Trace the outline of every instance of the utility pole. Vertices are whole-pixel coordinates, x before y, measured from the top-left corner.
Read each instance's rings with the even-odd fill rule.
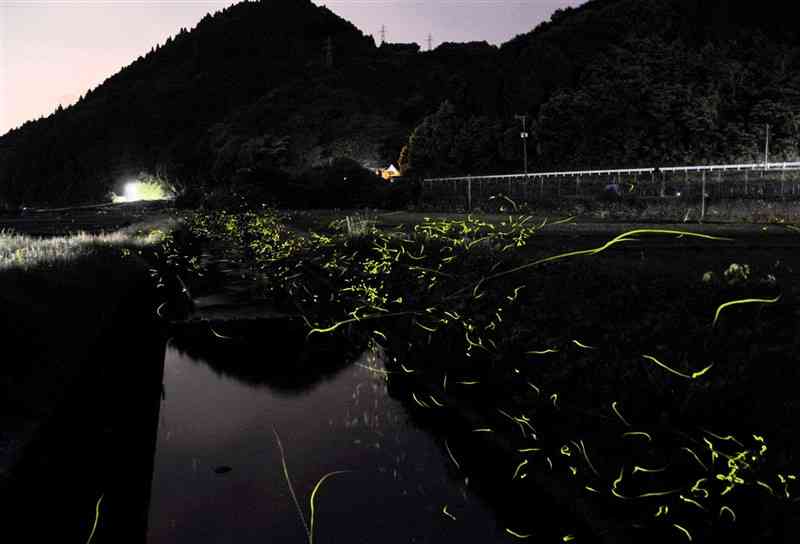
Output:
[[[432,50],[432,36],[429,32],[427,39],[427,50],[430,51]]]
[[[333,68],[333,44],[332,37],[329,36],[326,41],[325,48],[325,64],[327,68]]]
[[[766,131],[765,152],[765,167],[768,167],[769,163],[769,145],[770,125],[766,123]]]
[[[529,134],[527,131],[527,115],[515,115],[515,119],[522,121],[522,131],[520,135],[523,145],[524,168],[524,172],[527,176],[528,170],[527,147],[527,141]]]
[[[384,42],[385,44],[386,33],[386,29],[385,25],[382,25],[380,32],[381,46]]]

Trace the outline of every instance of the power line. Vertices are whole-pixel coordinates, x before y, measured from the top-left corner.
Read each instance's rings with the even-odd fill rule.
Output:
[[[385,25],[382,25],[380,32],[380,35],[381,43],[382,45],[385,41],[386,35],[386,29]]]

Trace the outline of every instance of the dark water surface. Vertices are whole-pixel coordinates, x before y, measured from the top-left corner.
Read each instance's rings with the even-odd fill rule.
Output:
[[[385,375],[365,367],[383,369],[381,354],[369,351],[337,374],[304,391],[291,393],[216,373],[206,364],[168,345],[164,371],[165,397],[161,409],[148,526],[148,542],[177,544],[301,542],[309,540],[285,480],[275,431],[280,437],[290,478],[306,522],[310,523],[309,499],[317,481],[331,471],[351,471],[329,477],[315,494],[314,543],[343,542],[351,543],[506,542],[512,540],[485,503],[472,494],[468,484],[455,470],[436,437],[414,426],[401,403],[388,395]],[[264,365],[280,364],[280,358],[264,354]],[[455,520],[443,514],[444,505]]]

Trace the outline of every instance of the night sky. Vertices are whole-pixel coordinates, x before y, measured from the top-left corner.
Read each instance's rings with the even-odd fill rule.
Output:
[[[192,28],[204,15],[238,2],[217,0],[0,0],[0,135],[28,120],[51,113],[59,104],[68,105],[158,43],[162,43],[182,27]],[[416,42],[426,48],[428,34],[432,35],[434,47],[442,42],[485,41],[498,45],[548,19],[556,8],[581,4],[583,0],[334,0],[318,1],[368,34],[373,35],[378,43],[382,24],[386,26],[386,40],[390,42]]]

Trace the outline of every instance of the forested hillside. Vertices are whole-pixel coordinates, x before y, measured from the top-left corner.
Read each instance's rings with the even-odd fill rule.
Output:
[[[374,40],[325,8],[304,0],[266,0],[239,4],[204,18],[191,32],[185,29],[89,92],[77,104],[0,136],[0,204],[10,207],[26,204],[80,202],[102,199],[125,178],[143,171],[165,177],[180,188],[220,189],[244,179],[264,185],[287,179],[297,188],[307,179],[319,179],[319,168],[340,157],[371,166],[397,162],[411,175],[519,171],[523,162],[517,113],[530,116],[530,169],[753,160],[761,157],[765,123],[772,126],[771,160],[797,160],[800,141],[800,42],[792,3],[777,1],[763,6],[722,0],[592,0],[577,8],[556,11],[551,20],[497,48],[484,43],[444,44],[427,53],[412,44],[375,44]]]

